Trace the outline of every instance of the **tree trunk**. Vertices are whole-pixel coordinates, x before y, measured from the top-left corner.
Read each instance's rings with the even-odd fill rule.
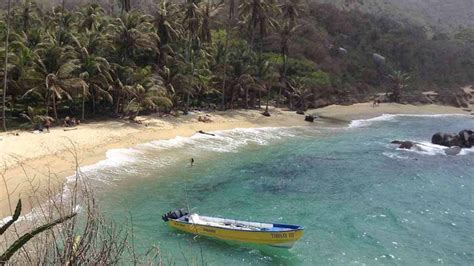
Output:
[[[83,93],[82,102],[82,111],[81,120],[85,120],[85,100],[86,96],[84,91]]]
[[[57,109],[55,96],[54,92],[52,96],[53,109],[55,120],[58,121]]]
[[[51,95],[50,97],[49,90],[46,95],[46,103],[45,101],[46,106],[44,107],[46,107],[45,114],[47,116],[49,116],[49,109],[50,99]]]
[[[234,108],[235,94],[232,90],[230,106],[230,108],[232,111]]]
[[[189,111],[190,95],[190,93],[187,93],[186,103],[185,106],[184,115],[188,115]]]
[[[225,46],[225,54],[224,59],[223,76],[222,91],[222,95],[221,110],[224,111],[225,111],[225,101],[226,83],[226,75],[227,67],[228,47],[229,37],[226,37]],[[228,32],[227,35],[229,34]]]
[[[116,104],[115,113],[118,114],[119,112],[120,103],[121,99],[121,93],[119,92],[116,100]]]
[[[248,101],[249,96],[248,98],[249,91],[247,87],[245,89],[245,109],[249,109],[249,104],[248,106],[249,99]]]
[[[270,99],[269,95],[267,95],[266,104],[265,113],[268,113],[269,109],[269,97]]]
[[[287,66],[288,64],[287,59],[288,59],[287,55],[283,52],[282,54],[283,62],[283,69],[282,80],[283,86],[279,88],[278,103],[278,107],[281,107],[281,103],[282,99],[283,88],[287,86],[286,78],[287,74]]]
[[[261,91],[259,91],[258,94],[258,108],[261,109],[261,98],[262,100],[261,95]]]
[[[7,11],[7,18],[5,47],[5,54],[4,75],[4,79],[2,101],[2,112],[1,116],[2,122],[2,126],[4,131],[7,131],[6,118],[6,99],[7,91],[8,83],[7,85],[8,72],[7,68],[8,64],[8,53],[9,45],[10,23],[10,5],[11,1],[9,0],[8,0]]]
[[[224,112],[226,108],[225,105],[225,95],[227,72],[228,51],[230,36],[230,34],[232,23],[234,13],[235,1],[231,0],[230,3],[228,17],[228,21],[226,31],[226,35],[224,53],[225,53],[224,58],[224,66],[223,71],[224,75],[223,75],[222,96],[222,104],[221,108]]]
[[[277,107],[281,107],[281,101],[283,88],[281,85],[279,88],[277,103]]]
[[[95,116],[96,110],[96,102],[94,90],[91,91],[92,107],[92,112]]]

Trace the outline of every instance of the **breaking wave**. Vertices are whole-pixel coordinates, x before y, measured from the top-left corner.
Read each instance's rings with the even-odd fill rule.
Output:
[[[353,120],[350,123],[348,127],[351,128],[355,128],[366,127],[371,125],[375,122],[390,121],[397,119],[395,118],[404,117],[428,117],[433,118],[457,116],[466,117],[471,117],[471,116],[463,114],[410,114],[383,114],[380,116],[376,117],[367,119],[363,119]]]

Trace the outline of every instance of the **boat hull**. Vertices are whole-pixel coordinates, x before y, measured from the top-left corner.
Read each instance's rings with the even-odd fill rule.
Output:
[[[175,220],[170,220],[167,222],[169,226],[178,230],[197,235],[224,240],[236,241],[246,243],[258,244],[286,248],[291,248],[303,235],[303,229],[290,230],[282,232],[270,231],[250,231],[230,229],[205,225],[194,224]]]

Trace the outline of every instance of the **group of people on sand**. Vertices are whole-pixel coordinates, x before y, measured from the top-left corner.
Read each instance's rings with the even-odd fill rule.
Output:
[[[53,118],[48,117],[44,119],[39,123],[34,126],[34,131],[38,133],[44,132],[45,130],[48,134],[50,131],[50,129],[55,121]],[[79,119],[78,121],[75,117],[71,118],[68,115],[63,122],[63,127],[70,128],[71,128],[75,127],[81,123]]]
[[[67,116],[64,121],[63,126],[64,127],[75,127],[80,124],[80,120],[77,120],[75,117],[71,118],[68,116]]]
[[[49,117],[47,117],[39,123],[35,124],[33,130],[36,132],[44,132],[45,129],[48,133],[50,132],[50,128],[55,120]]]
[[[380,106],[381,102],[381,100],[377,98],[374,98],[373,105],[373,107],[377,107]]]

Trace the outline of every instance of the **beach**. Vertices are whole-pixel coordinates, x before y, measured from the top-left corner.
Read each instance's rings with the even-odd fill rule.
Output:
[[[86,123],[79,126],[74,130],[65,131],[62,127],[53,128],[50,133],[35,134],[27,131],[18,131],[0,134],[0,160],[2,164],[0,172],[4,178],[0,186],[0,219],[11,214],[10,204],[14,204],[18,198],[29,198],[32,193],[42,193],[47,191],[52,187],[60,187],[65,182],[65,178],[74,174],[77,164],[81,167],[94,164],[104,159],[107,151],[111,149],[131,147],[138,144],[156,140],[172,139],[178,136],[183,137],[189,137],[201,130],[207,132],[218,131],[239,128],[283,127],[308,125],[303,116],[287,111],[271,108],[272,117],[265,117],[261,115],[262,110],[245,110],[207,113],[195,112],[188,116],[175,117],[171,116],[165,117],[152,116],[140,117],[141,125],[125,120],[117,120]],[[351,120],[376,117],[385,114],[468,114],[460,109],[446,106],[428,105],[420,106],[393,104],[384,104],[374,108],[370,102],[348,106],[331,106],[306,112],[331,120],[336,120],[349,124]],[[24,200],[24,210],[30,209],[35,205]],[[199,121],[199,117],[206,117],[211,121],[205,122]]]

